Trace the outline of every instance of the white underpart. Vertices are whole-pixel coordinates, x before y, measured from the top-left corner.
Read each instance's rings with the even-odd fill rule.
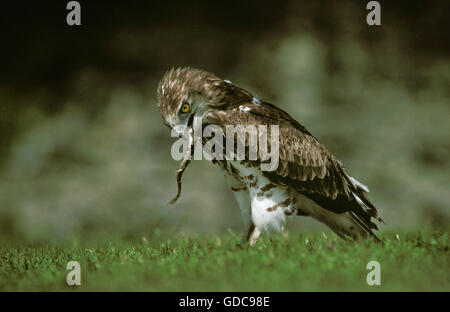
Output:
[[[256,228],[262,232],[281,232],[286,222],[286,210],[293,212],[297,208],[306,214],[321,222],[326,224],[341,236],[348,235],[357,236],[361,236],[365,235],[364,231],[351,217],[348,213],[339,214],[322,207],[307,197],[298,193],[290,195],[296,198],[296,207],[291,206],[293,201],[286,207],[279,206],[275,209],[266,210],[285,201],[289,196],[288,192],[284,189],[276,186],[263,193],[270,192],[272,196],[258,196],[262,188],[271,182],[262,175],[261,171],[255,168],[248,168],[235,161],[230,162],[239,172],[243,181],[239,180],[224,172],[224,174],[231,186],[238,189],[247,188],[246,190],[238,191],[233,192],[241,210],[244,224],[247,230],[252,222]],[[356,194],[354,194],[355,198],[361,206],[367,208]],[[251,181],[244,178],[250,176],[257,177],[257,182]]]
[[[243,220],[244,225],[244,229],[247,230],[251,223],[251,206],[249,193],[246,189],[241,191],[234,191],[233,194],[237,202],[240,209]],[[246,185],[232,176],[228,174],[220,167],[219,167],[222,171],[230,187],[237,189],[240,189],[246,187]]]
[[[279,207],[271,211],[266,210],[286,200],[289,196],[285,190],[277,187],[271,188],[272,197],[258,196],[257,194],[263,186],[265,186],[271,182],[262,175],[260,170],[253,168],[247,168],[239,163],[234,161],[230,162],[235,168],[239,170],[241,176],[246,177],[252,175],[257,178],[257,182],[255,186],[250,186],[252,181],[247,181],[251,183],[246,183],[250,200],[251,212],[251,219],[254,225],[262,232],[271,232],[273,231],[280,232],[282,227],[286,222],[285,210],[290,209],[290,206],[286,207]]]
[[[260,197],[255,194],[259,191],[252,188],[249,190],[252,210],[252,220],[256,227],[263,232],[268,232],[273,231],[280,232],[282,227],[286,222],[286,217],[285,212],[286,207],[280,207],[272,211],[267,211],[268,208],[272,207],[277,204],[284,201],[288,197],[286,192],[279,188],[272,188],[272,197]],[[269,182],[268,180],[265,182]]]
[[[365,185],[358,181],[354,178],[350,176],[351,177],[349,177],[352,183],[357,186],[364,190],[365,192],[369,193],[369,188]]]

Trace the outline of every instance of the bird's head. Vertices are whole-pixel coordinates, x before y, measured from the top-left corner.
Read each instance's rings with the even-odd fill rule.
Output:
[[[161,80],[158,87],[158,105],[165,125],[176,131],[179,136],[182,136],[185,129],[193,126],[194,117],[206,117],[211,111],[224,110],[229,105],[238,102],[251,100],[251,95],[247,92],[227,81],[222,80],[213,74],[202,70],[185,67],[174,69],[170,69]]]

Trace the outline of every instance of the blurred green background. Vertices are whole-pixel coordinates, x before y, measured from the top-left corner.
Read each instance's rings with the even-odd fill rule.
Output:
[[[164,206],[176,193],[175,172],[179,164],[170,157],[170,146],[174,140],[162,122],[156,103],[156,86],[165,71],[174,66],[186,65],[208,70],[243,87],[285,110],[306,127],[340,159],[354,176],[371,188],[371,198],[386,222],[382,229],[448,228],[450,221],[450,80],[449,1],[381,1],[381,26],[366,25],[366,1],[247,1],[205,2],[81,1],[82,27],[66,26],[66,1],[14,4],[2,8],[0,60],[0,236],[28,241],[63,240],[79,237],[141,236],[157,231],[186,234],[224,232],[229,228],[241,231],[240,212],[219,171],[207,161],[194,161],[185,173],[181,198],[175,206]],[[307,218],[296,218],[288,228],[292,231],[323,231],[325,227]]]

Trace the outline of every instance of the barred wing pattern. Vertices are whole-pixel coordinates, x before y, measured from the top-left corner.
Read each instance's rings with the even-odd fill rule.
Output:
[[[246,104],[228,105],[219,110],[211,111],[203,124],[204,128],[209,124],[214,124],[220,126],[224,132],[226,125],[253,125],[257,127],[261,125],[279,125],[279,165],[276,170],[262,172],[272,183],[291,189],[307,197],[326,209],[340,214],[350,212],[355,221],[369,234],[373,235],[371,229],[377,229],[377,225],[371,221],[372,217],[379,221],[382,221],[376,209],[367,197],[368,189],[349,175],[341,163],[313,136],[300,124],[285,112],[271,104],[263,102],[254,103],[250,102]],[[259,168],[261,163],[261,159],[249,160],[246,156],[246,160],[241,161],[245,166]]]

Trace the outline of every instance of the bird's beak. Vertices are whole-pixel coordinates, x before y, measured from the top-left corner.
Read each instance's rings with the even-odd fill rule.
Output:
[[[180,138],[186,135],[187,133],[187,126],[183,125],[175,125],[172,129],[172,134],[178,136]]]

